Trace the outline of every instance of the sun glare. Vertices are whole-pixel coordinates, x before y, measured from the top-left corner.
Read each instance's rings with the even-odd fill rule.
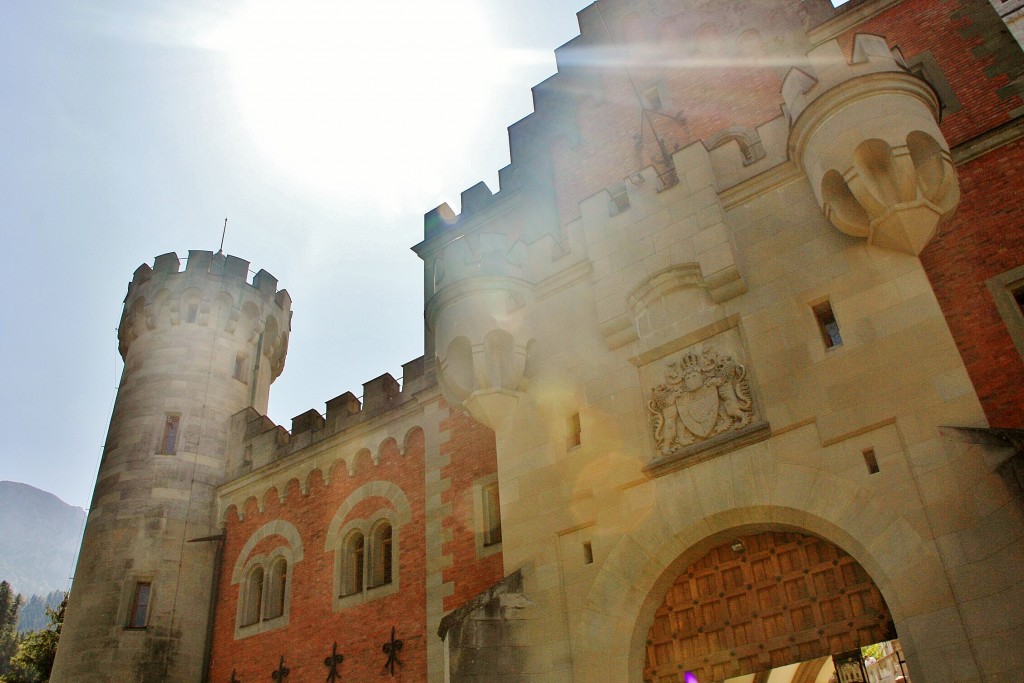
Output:
[[[438,191],[433,185],[444,181],[449,164],[488,107],[486,88],[479,87],[501,67],[490,47],[489,28],[485,15],[469,0],[428,3],[400,0],[387,3],[343,3],[330,0],[302,0],[286,3],[253,0],[231,15],[210,40],[227,53],[242,123],[271,163],[308,187],[344,199],[391,205],[403,199],[400,188],[416,181],[418,196],[404,199],[421,203],[423,194]]]

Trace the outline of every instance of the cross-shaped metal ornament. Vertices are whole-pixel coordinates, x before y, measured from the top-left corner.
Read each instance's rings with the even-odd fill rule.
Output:
[[[340,680],[340,675],[337,668],[344,660],[344,656],[337,653],[337,642],[335,641],[332,647],[332,654],[324,659],[324,664],[328,669],[326,683],[335,683]]]
[[[395,638],[395,627],[393,626],[391,630],[390,641],[384,644],[382,650],[388,657],[384,668],[389,671],[393,678],[396,665],[401,667],[402,663],[398,658],[398,652],[403,648],[403,641]]]
[[[272,679],[278,683],[283,683],[290,673],[290,669],[284,666],[284,656],[281,655],[278,669],[272,673]]]

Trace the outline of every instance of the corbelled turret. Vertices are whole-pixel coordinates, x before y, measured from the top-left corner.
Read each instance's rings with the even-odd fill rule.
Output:
[[[782,89],[791,126],[789,156],[802,166],[827,217],[841,232],[868,239],[871,244],[917,255],[935,234],[939,223],[953,213],[959,202],[959,186],[948,145],[938,127],[939,101],[933,89],[924,81],[908,72],[898,52],[891,51],[883,37],[858,33],[854,40],[852,63],[848,63],[837,41],[828,42],[809,52],[810,70],[792,69],[786,78]]]

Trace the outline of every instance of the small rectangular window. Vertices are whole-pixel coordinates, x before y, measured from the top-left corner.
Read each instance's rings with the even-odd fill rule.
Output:
[[[866,448],[862,452],[869,474],[874,474],[879,472],[880,470],[875,453],[873,448]]]
[[[499,490],[497,482],[483,487],[482,489],[484,520],[485,527],[484,532],[484,545],[488,546],[500,543],[502,539]]]
[[[176,451],[176,445],[179,429],[180,416],[176,415],[167,415],[161,440],[159,454],[174,454]]]
[[[840,333],[839,327],[829,301],[825,301],[812,307],[817,322],[826,348],[832,348],[841,346],[843,342]]]
[[[591,542],[588,541],[583,543],[583,547],[584,563],[588,565],[593,563],[593,553],[592,546]]]
[[[610,215],[617,215],[629,209],[631,205],[627,190],[624,185],[608,189],[611,199]]]
[[[147,624],[151,591],[151,583],[147,582],[136,583],[128,619],[127,627],[140,629],[145,628]]]
[[[1024,264],[986,280],[986,285],[993,297],[997,312],[1004,322],[1007,331],[1018,353],[1024,358]]]
[[[239,353],[235,357],[233,373],[233,378],[247,384],[247,355]]]
[[[567,448],[573,448],[581,445],[581,426],[579,413],[576,413],[567,420]]]
[[[645,109],[653,111],[660,111],[663,107],[663,103],[660,94],[659,86],[655,85],[648,88],[643,92],[642,96]]]

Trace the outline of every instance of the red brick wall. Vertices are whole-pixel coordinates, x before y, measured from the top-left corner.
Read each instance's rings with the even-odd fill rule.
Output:
[[[303,496],[295,479],[288,486],[284,505],[273,490],[267,493],[265,512],[258,512],[254,501],[249,501],[243,521],[230,509],[225,522],[226,535],[216,611],[212,663],[212,681],[229,681],[233,669],[241,682],[269,681],[281,654],[291,671],[288,681],[320,681],[327,676],[323,662],[335,640],[345,659],[340,669],[344,681],[365,681],[380,678],[385,660],[381,647],[389,638],[392,625],[396,626],[396,636],[405,643],[399,656],[404,666],[394,680],[421,681],[426,679],[426,634],[425,584],[424,438],[421,430],[409,434],[405,455],[400,455],[393,439],[383,443],[380,464],[361,468],[351,477],[343,466],[335,467],[332,483],[325,485],[318,471],[311,474],[308,494]],[[334,613],[333,604],[335,553],[325,550],[327,530],[337,509],[356,488],[376,479],[392,482],[401,487],[411,507],[412,521],[398,528],[400,592]],[[240,585],[231,584],[231,572],[246,541],[264,524],[278,519],[293,523],[301,536],[305,557],[293,566],[289,626],[236,640],[234,636]],[[347,519],[365,517],[390,504],[384,498],[373,497],[352,508]],[[279,536],[258,543],[256,550],[266,552],[278,546]]]
[[[842,36],[840,40],[848,56],[852,53],[853,35],[859,32],[884,36],[891,46],[898,46],[905,57],[909,59],[929,49],[963,108],[944,117],[940,128],[951,147],[1008,121],[1010,112],[1024,104],[1019,96],[997,92],[1010,82],[1006,65],[996,64],[997,58],[992,50],[979,49],[985,41],[985,35],[999,19],[986,0],[945,0],[905,0],[890,9],[864,22]]]
[[[998,427],[1024,426],[1024,366],[984,280],[1024,264],[1024,214],[1019,197],[1024,169],[1024,143],[1017,142],[958,167],[962,194],[960,206],[952,220],[940,228],[938,236],[920,256],[990,423]],[[907,59],[929,49],[963,108],[945,116],[940,126],[950,146],[972,139],[1010,120],[1011,112],[1024,103],[1009,85],[1011,72],[1019,72],[1021,56],[991,7],[983,0],[906,0],[846,33],[841,41],[849,54],[854,32],[871,33],[886,36],[890,45],[898,46]]]
[[[733,26],[722,30],[721,39],[703,50],[693,48],[695,30],[705,22],[730,22],[713,12],[696,12],[673,35],[664,36],[657,53],[667,62],[676,61],[679,68],[631,68],[628,74],[625,68],[609,68],[600,79],[581,80],[583,94],[577,100],[578,142],[558,137],[551,147],[559,214],[564,223],[579,215],[578,202],[602,189],[621,182],[628,175],[650,164],[660,153],[649,125],[642,123],[641,108],[634,85],[641,89],[651,82],[663,81],[664,113],[684,113],[684,123],[654,114],[654,126],[670,152],[734,126],[755,127],[779,116],[782,102],[780,91],[784,70],[768,65],[758,68],[755,55],[744,54],[736,46],[736,36],[757,26]],[[840,43],[850,56],[854,33],[871,33],[884,36],[909,58],[929,49],[960,100],[963,109],[946,115],[941,128],[950,145],[955,145],[1009,120],[1010,112],[1024,104],[1013,88],[1004,91],[1018,67],[991,45],[993,32],[1002,25],[986,0],[906,0],[840,35]],[[655,44],[657,29],[648,25],[645,38]],[[613,22],[610,31],[621,41],[620,30]],[[793,16],[793,30],[799,31],[799,20]]]
[[[608,68],[600,80],[600,91],[579,99],[577,114],[580,141],[575,145],[560,137],[551,147],[559,214],[563,223],[579,215],[578,202],[607,187],[623,182],[624,177],[652,164],[652,160],[662,156],[654,131],[664,141],[668,154],[733,126],[755,127],[780,116],[782,75],[776,67],[756,65],[762,50],[746,53],[736,45],[738,34],[758,28],[753,25],[722,32],[719,39],[710,41],[702,48],[693,48],[693,34],[704,21],[690,17],[686,27],[681,27],[658,46],[655,60],[675,65],[667,68]],[[637,90],[661,81],[662,113],[651,113],[645,123]],[[665,165],[654,164],[661,171]]]
[[[1024,141],[1018,141],[965,164],[958,169],[962,193],[961,204],[954,218],[940,229],[939,235],[922,253],[921,258],[989,421],[993,427],[1024,427],[1024,365],[995,306],[984,280],[1024,264],[1024,205],[1021,201],[1021,180],[1024,176]]]
[[[445,612],[455,609],[504,577],[501,551],[483,558],[477,558],[476,532],[473,489],[475,481],[498,471],[494,433],[457,409],[449,408],[449,416],[441,422],[442,433],[447,432],[449,438],[440,444],[440,453],[450,458],[450,464],[442,469],[441,476],[450,480],[450,486],[442,495],[442,503],[451,505],[451,513],[442,520],[442,527],[450,533],[450,541],[443,545],[442,552],[452,560],[450,566],[442,572],[444,581],[453,583],[454,593],[446,598],[444,604]]]

